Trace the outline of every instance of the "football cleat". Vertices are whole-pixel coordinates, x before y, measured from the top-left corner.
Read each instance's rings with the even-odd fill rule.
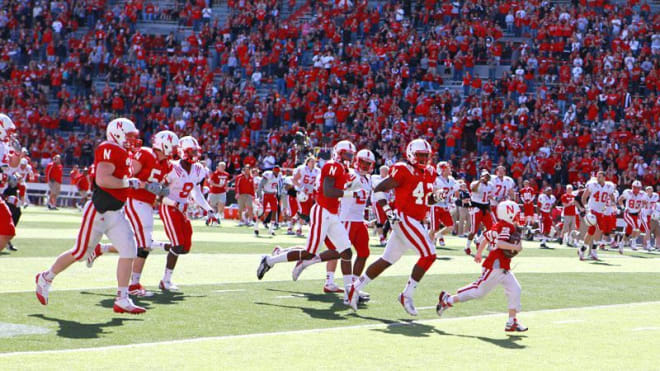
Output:
[[[514,318],[514,320],[510,322],[507,322],[505,329],[506,332],[524,332],[528,330],[528,328],[524,326],[517,321],[518,320]]]
[[[267,256],[263,255],[257,270],[257,277],[260,281],[262,279],[266,272],[272,268],[268,263],[267,260]]]
[[[93,265],[95,260],[103,254],[101,250],[101,245],[97,244],[93,250],[88,255],[86,261],[86,266],[91,269]]]
[[[444,291],[442,291],[439,296],[439,301],[437,305],[436,306],[436,311],[439,317],[441,317],[443,312],[447,309],[453,306],[447,302],[447,300],[450,296],[450,294]]]
[[[296,236],[298,237],[302,237],[304,236],[302,232],[302,229],[297,229],[295,233]]]
[[[624,250],[624,246],[623,243],[620,243],[618,247],[619,254],[623,255]]]
[[[578,248],[577,251],[578,256],[581,261],[585,260],[584,258],[584,254],[587,248],[586,246],[582,246]]]
[[[297,281],[297,280],[304,269],[311,265],[312,260],[302,260],[298,262],[297,262],[292,271],[292,277],[293,281]]]
[[[271,253],[271,256],[279,255],[282,250],[280,246],[278,245],[276,245]]]
[[[548,249],[548,247],[546,243],[544,242],[543,241],[540,245],[540,248],[544,249]]]
[[[129,294],[132,295],[140,297],[150,297],[154,295],[154,293],[145,289],[142,285],[138,283],[139,284],[130,285],[128,289],[129,290]]]
[[[37,274],[35,278],[36,284],[36,295],[39,301],[43,305],[48,305],[48,298],[50,287],[52,281],[48,281],[44,276],[44,272]]]
[[[382,247],[386,245],[387,241],[388,240],[384,237],[380,237],[380,246]]]
[[[323,288],[323,292],[326,293],[343,293],[344,291],[345,290],[339,287],[334,283],[326,283]]]
[[[291,229],[293,228],[288,228],[286,234],[289,235],[295,235],[295,232]]]
[[[413,299],[404,295],[403,293],[400,293],[397,300],[403,307],[406,312],[412,316],[416,316],[419,314],[414,306]]]
[[[359,310],[358,309],[359,297],[359,293],[355,291],[355,286],[356,285],[352,284],[348,292],[347,297],[348,305],[355,311]]]
[[[370,294],[366,292],[360,291],[359,290],[358,297],[358,303],[366,303],[370,301]]]
[[[441,247],[445,247],[445,241],[443,237],[440,237],[438,241],[439,246]]]
[[[594,260],[598,261],[599,259],[597,255],[596,249],[591,249],[590,254],[590,258]]]
[[[471,249],[468,247],[467,247],[463,249],[464,253],[469,256],[473,255],[472,254]]]
[[[10,251],[14,252],[18,251],[18,250],[10,241],[7,245],[7,249]]]
[[[116,313],[141,314],[146,312],[145,308],[135,305],[130,298],[126,297],[127,298],[116,298],[115,303],[114,301],[113,311]]]
[[[254,232],[254,234],[257,238],[259,235],[259,230],[255,229]]]
[[[165,281],[161,280],[159,284],[159,289],[163,291],[179,291],[179,290],[178,286],[177,286],[170,281]]]

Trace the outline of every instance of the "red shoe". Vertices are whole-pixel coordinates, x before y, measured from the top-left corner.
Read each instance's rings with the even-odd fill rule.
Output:
[[[38,273],[35,278],[36,284],[36,289],[35,293],[40,303],[44,306],[48,304],[48,296],[50,288],[51,281],[46,280],[42,273]]]
[[[103,254],[101,250],[101,245],[97,244],[90,254],[89,252],[86,260],[86,264],[88,268],[92,268],[93,265],[95,260]]]
[[[508,332],[524,332],[528,330],[528,328],[524,326],[517,321],[518,320],[514,318],[513,322],[509,323],[508,321],[505,327],[505,331]]]
[[[132,295],[140,297],[150,297],[154,295],[154,293],[145,289],[139,282],[138,284],[130,285],[128,289],[129,291],[129,295]]]
[[[147,312],[145,308],[135,305],[130,298],[126,297],[127,298],[117,298],[114,303],[113,310],[116,313],[143,314],[141,313]]]

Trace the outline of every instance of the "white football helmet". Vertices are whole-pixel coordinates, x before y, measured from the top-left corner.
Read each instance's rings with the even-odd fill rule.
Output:
[[[632,184],[632,188],[637,190],[641,190],[642,186],[642,183],[638,180],[634,180]]]
[[[355,169],[366,174],[369,174],[373,172],[375,163],[375,156],[371,150],[365,149],[359,150],[356,155]]]
[[[355,156],[356,148],[353,143],[347,140],[342,140],[336,144],[333,148],[332,159],[337,162],[344,162],[343,155],[346,154],[350,154],[352,158],[347,161],[351,161],[354,154]]]
[[[106,137],[108,141],[113,142],[127,149],[132,149],[136,147],[139,139],[138,137],[139,133],[134,123],[130,119],[124,118],[118,118],[111,121],[108,124],[106,131]]]
[[[173,132],[168,130],[164,130],[159,132],[154,135],[152,143],[152,148],[160,150],[164,155],[169,157],[178,152],[179,139],[177,135]]]
[[[0,141],[4,142],[8,142],[10,140],[16,129],[15,125],[10,117],[5,114],[0,113]]]
[[[195,138],[191,136],[186,136],[179,139],[179,146],[181,154],[181,158],[192,161],[197,161],[199,158],[201,148]]]
[[[519,218],[520,213],[520,209],[519,205],[515,202],[510,200],[508,200],[499,203],[497,207],[497,219],[505,221],[511,224],[516,224]]]
[[[426,140],[417,138],[408,143],[406,150],[406,154],[408,162],[412,165],[418,168],[423,169],[427,166],[427,163],[430,158],[432,153],[432,149],[430,144]]]
[[[586,214],[584,218],[585,223],[590,226],[595,226],[597,223],[597,219],[595,215],[589,212],[589,213]]]
[[[440,161],[436,166],[436,169],[438,174],[442,174],[443,170],[451,168],[448,162],[444,161]]]

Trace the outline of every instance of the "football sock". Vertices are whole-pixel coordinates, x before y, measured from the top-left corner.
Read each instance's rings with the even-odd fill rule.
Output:
[[[454,296],[448,296],[446,300],[446,303],[452,305],[454,304]]]
[[[418,281],[415,281],[411,276],[408,281],[406,286],[403,292],[404,296],[408,297],[412,297],[416,288],[418,284]]]
[[[171,280],[171,278],[173,271],[174,270],[166,268],[164,273],[163,280],[163,281],[168,282],[172,281]]]
[[[350,288],[354,280],[354,277],[356,276],[350,275],[345,275],[344,277],[343,275],[343,280],[345,288]]]
[[[273,256],[267,256],[267,263],[271,266],[278,263],[285,262],[287,261],[287,252],[281,252],[280,254]]]
[[[354,283],[355,287],[355,290],[359,292],[364,287],[372,280],[365,274],[364,274]]]
[[[139,273],[133,272],[131,276],[131,285],[134,285],[139,284],[140,279],[141,275],[141,273]]]
[[[118,287],[118,292],[117,294],[119,298],[124,298],[128,297],[128,287],[126,286],[122,286],[124,287]]]
[[[52,269],[47,269],[49,270],[45,271],[43,275],[46,280],[51,281],[55,278],[55,274],[52,271]]]
[[[326,284],[329,284],[334,283],[334,272],[326,272]]]
[[[472,241],[473,240],[468,239],[466,243],[466,248],[470,248]]]

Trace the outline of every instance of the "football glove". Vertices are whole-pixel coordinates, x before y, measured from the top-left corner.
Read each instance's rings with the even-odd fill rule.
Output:
[[[17,187],[18,183],[18,179],[16,176],[12,175],[8,175],[7,182],[7,183],[10,188],[14,188]]]
[[[145,183],[145,190],[155,195],[160,195],[162,188],[161,184],[156,182]]]
[[[161,185],[161,187],[158,195],[161,196],[165,197],[169,195],[170,193],[169,187],[165,186],[166,185]]]
[[[129,188],[138,189],[140,188],[140,180],[136,178],[129,178],[128,180],[128,184]]]

